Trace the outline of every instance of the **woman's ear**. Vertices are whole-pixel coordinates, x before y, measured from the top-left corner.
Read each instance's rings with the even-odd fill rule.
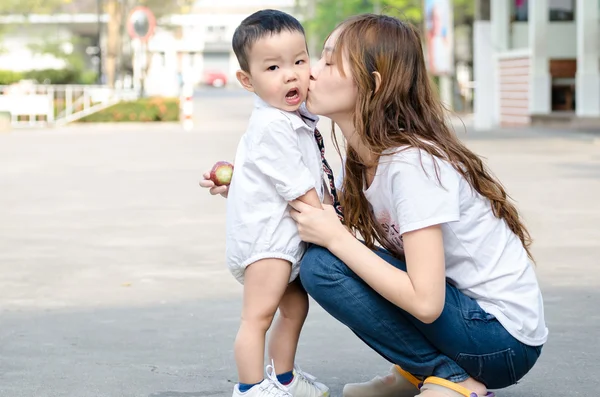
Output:
[[[243,87],[245,89],[251,92],[255,92],[251,81],[250,74],[242,70],[238,70],[236,73],[236,77],[237,79]]]
[[[376,71],[372,73],[375,79],[375,89],[374,93],[377,93],[378,89],[379,90],[381,83],[381,76],[379,72]]]

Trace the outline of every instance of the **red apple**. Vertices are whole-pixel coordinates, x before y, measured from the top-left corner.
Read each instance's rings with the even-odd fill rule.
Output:
[[[220,161],[215,164],[211,170],[210,174],[210,178],[216,186],[230,185],[234,167],[231,163],[224,161]]]

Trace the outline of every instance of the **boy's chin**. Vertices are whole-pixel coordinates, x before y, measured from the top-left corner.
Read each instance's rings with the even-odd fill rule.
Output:
[[[278,106],[277,107],[283,110],[285,110],[291,112],[296,111],[301,107],[305,100],[303,99],[296,104],[289,104],[285,102]]]

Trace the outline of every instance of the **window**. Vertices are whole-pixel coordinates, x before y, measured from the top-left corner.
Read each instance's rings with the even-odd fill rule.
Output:
[[[549,0],[549,6],[550,10],[549,21],[573,21],[575,17],[575,0]]]
[[[227,41],[226,38],[226,26],[216,26],[212,25],[207,27],[207,34],[206,36],[208,41],[212,42]]]
[[[549,10],[549,21],[574,21],[575,17],[575,0],[548,0]],[[513,7],[513,17],[515,21],[528,21],[528,12],[529,2],[535,0],[514,0]]]
[[[515,0],[514,3],[514,20],[519,21],[527,21],[528,19],[528,0]]]

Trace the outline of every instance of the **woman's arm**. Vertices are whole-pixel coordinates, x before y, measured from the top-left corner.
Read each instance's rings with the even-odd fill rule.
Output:
[[[441,227],[438,225],[406,233],[403,237],[407,268],[407,272],[398,269],[388,263],[351,235],[339,221],[332,207],[327,206],[325,210],[315,209],[297,201],[292,203],[294,210],[292,216],[298,224],[298,229],[303,240],[323,246],[342,261],[373,289],[385,298],[424,323],[430,323],[436,320],[442,312],[445,298],[445,265]]]

